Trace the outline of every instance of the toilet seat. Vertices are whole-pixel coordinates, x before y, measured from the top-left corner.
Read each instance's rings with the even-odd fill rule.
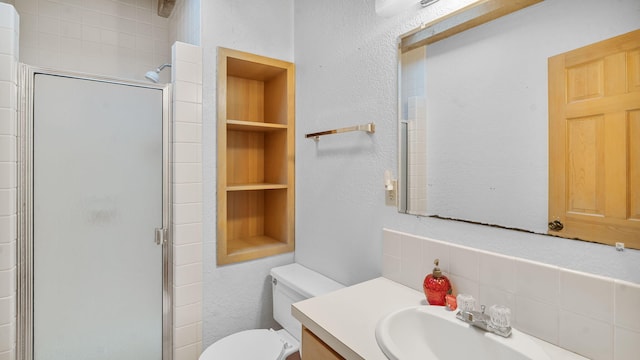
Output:
[[[201,355],[198,360],[283,360],[290,355],[299,350],[299,343],[289,334],[284,330],[277,331],[264,329],[253,329],[232,334],[217,341],[206,349]]]

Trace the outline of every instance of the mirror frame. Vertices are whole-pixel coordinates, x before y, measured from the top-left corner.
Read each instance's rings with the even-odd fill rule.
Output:
[[[407,33],[401,35],[399,47],[401,53],[442,40],[449,37],[472,28],[543,1],[544,0],[480,0],[447,15],[439,18]]]

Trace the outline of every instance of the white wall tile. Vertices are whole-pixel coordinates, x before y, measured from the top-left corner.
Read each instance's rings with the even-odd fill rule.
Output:
[[[397,282],[402,283],[401,272],[401,258],[383,254],[382,259],[382,272],[383,276],[389,279]]]
[[[198,84],[202,76],[202,67],[199,63],[195,63],[182,61],[175,66],[175,76],[178,81],[184,81]]]
[[[152,9],[153,0],[136,0],[136,5],[141,8],[148,9]]]
[[[175,184],[173,193],[174,199],[174,204],[181,204],[190,203],[201,202],[202,198],[202,183],[186,183],[184,184]]]
[[[515,295],[500,288],[485,284],[479,284],[479,295],[477,299],[478,306],[485,305],[487,309],[494,304],[502,305],[512,309],[512,316],[516,306],[515,299]]]
[[[202,62],[202,51],[200,47],[187,44],[180,42],[177,43],[178,48],[182,55],[181,60],[192,63],[201,64]]]
[[[479,255],[479,280],[481,284],[486,284],[510,293],[514,293],[516,288],[515,266],[515,262],[513,258],[492,253],[482,252]]]
[[[174,351],[174,360],[190,360],[197,359],[200,353],[197,344],[192,344],[180,348],[176,348]]]
[[[9,216],[15,214],[17,209],[16,197],[17,195],[16,189],[0,189],[0,216]]]
[[[418,291],[422,291],[422,284],[426,275],[423,271],[422,256],[422,240],[412,236],[403,235],[403,239],[401,243],[401,272],[400,276],[402,280],[402,283]]]
[[[198,108],[199,104],[187,102],[176,102],[174,110],[175,116],[175,122],[189,122],[196,123],[201,122],[201,118],[198,115]]]
[[[519,330],[546,341],[554,344],[558,344],[559,318],[559,310],[557,305],[553,305],[535,300],[531,298],[523,296],[516,296],[515,300],[516,304],[514,313],[515,317],[512,326]]]
[[[174,244],[177,245],[195,244],[202,241],[202,226],[200,222],[195,223],[187,224],[174,224]],[[197,205],[200,206],[200,204]]]
[[[202,317],[202,303],[200,302],[198,303],[176,307],[174,313],[174,325],[176,328],[185,326],[199,322]]]
[[[616,326],[621,326],[636,332],[640,332],[640,285],[616,280],[614,285],[615,291],[615,302],[614,311],[615,313],[614,322]]]
[[[439,260],[439,264],[438,266],[445,276],[449,276],[450,270],[449,272],[450,255],[449,251],[450,247],[446,244],[438,241],[428,239],[424,239],[422,247],[423,267],[422,271],[425,275],[433,272],[435,258]]]
[[[560,282],[560,307],[565,310],[584,315],[612,324],[613,320],[614,286],[613,280],[582,273],[561,269],[559,278]]]
[[[516,292],[518,296],[541,300],[550,304],[558,304],[559,300],[559,269],[556,267],[524,260],[515,261],[516,273]]]
[[[17,232],[16,217],[18,217],[14,214],[9,216],[0,216],[0,243],[10,243],[16,240],[17,236]]]
[[[12,135],[16,134],[16,110],[9,108],[0,108],[0,135]]]
[[[196,83],[187,82],[183,81],[176,81],[174,87],[174,99],[177,101],[181,101],[197,103],[202,101],[198,101],[198,87]]]
[[[181,245],[175,246],[174,255],[174,264],[177,266],[198,263],[202,261],[202,243],[195,243],[191,244]]]
[[[383,229],[383,254],[398,258],[401,256],[401,236],[399,233],[386,230]]]
[[[56,35],[59,36],[61,28],[60,27],[60,19],[55,17],[47,16],[39,16],[39,32],[46,33],[52,36]]]
[[[12,11],[0,11],[0,27],[2,27],[12,29],[16,27],[15,17]]]
[[[82,10],[81,5],[83,3],[79,2],[75,4],[61,4],[60,19],[66,22],[82,23]]]
[[[175,267],[174,272],[174,286],[182,286],[202,282],[202,263],[192,263],[194,264],[183,265]]]
[[[5,325],[13,323],[15,321],[16,313],[16,301],[15,297],[11,296],[9,297],[0,298],[0,325]]]
[[[453,294],[457,295],[460,294],[467,294],[473,296],[477,301],[479,298],[480,291],[479,287],[479,283],[476,281],[468,279],[467,278],[451,274],[450,273],[449,278],[452,284]]]
[[[0,27],[0,54],[13,55],[15,51],[16,45],[13,31],[7,28]]]
[[[12,108],[12,101],[11,103],[12,95],[12,91],[14,90],[11,85],[13,85],[8,81],[2,81],[2,79],[0,79],[0,108]]]
[[[15,360],[16,358],[15,350],[13,349],[5,352],[0,352],[0,360]]]
[[[50,16],[57,17],[61,16],[60,15],[60,5],[57,3],[51,1],[45,0],[40,0],[38,3],[38,11],[42,14],[46,14]]]
[[[479,257],[478,252],[466,247],[456,246],[452,246],[450,250],[450,259],[449,272],[453,275],[464,277],[470,280],[479,281]]]
[[[176,307],[197,303],[202,301],[202,283],[195,283],[191,284],[174,288],[174,299]]]
[[[174,334],[174,344],[176,348],[180,348],[185,346],[194,344],[199,341],[198,338],[198,325],[194,323],[183,327],[176,328]]]
[[[0,54],[0,79],[7,81],[15,78],[15,73],[16,69],[14,64],[15,62],[13,55],[5,54]]]
[[[195,123],[176,123],[174,130],[174,142],[182,142],[201,143],[201,134],[202,128],[201,124]]]
[[[188,163],[202,163],[202,149],[200,143],[174,143],[174,149],[173,158],[175,162]]]
[[[613,326],[604,322],[564,310],[560,310],[559,323],[559,345],[564,348],[570,350],[594,360],[606,360],[612,358],[613,350]]]
[[[174,173],[173,182],[177,184],[194,183],[202,183],[202,165],[194,163],[174,163]]]
[[[173,209],[173,221],[176,225],[189,224],[200,223],[202,220],[202,205],[199,203],[192,204],[174,204]]]
[[[16,286],[16,273],[15,268],[8,270],[0,270],[0,282],[3,286],[0,289],[0,298],[9,297],[15,296]],[[2,343],[0,339],[0,347]]]
[[[15,162],[0,162],[0,189],[6,189],[13,188],[17,186],[17,166]]]
[[[0,326],[0,352],[5,352],[10,351],[14,348],[15,336],[15,323]]]
[[[16,266],[16,243],[17,242],[13,241],[8,243],[0,243],[0,270],[10,270]]]
[[[614,360],[626,360],[637,359],[640,355],[640,332],[636,332],[618,327],[614,328]]]

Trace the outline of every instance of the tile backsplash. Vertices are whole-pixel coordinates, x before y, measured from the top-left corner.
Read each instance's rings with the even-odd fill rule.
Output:
[[[640,285],[610,278],[602,277],[514,257],[503,255],[386,229],[383,229],[383,276],[419,291],[425,276],[432,271],[434,259],[439,258],[441,271],[451,280],[454,294],[464,293],[471,294],[481,305],[503,304],[511,308],[513,327],[531,335],[591,359],[603,359],[626,360],[637,359],[640,352]]]

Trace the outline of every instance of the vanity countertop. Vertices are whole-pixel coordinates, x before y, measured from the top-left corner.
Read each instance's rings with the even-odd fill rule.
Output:
[[[388,360],[378,346],[375,337],[375,329],[379,320],[391,312],[405,307],[426,305],[424,294],[388,279],[381,277],[323,295],[293,304],[292,309],[293,316],[318,337],[342,356],[349,360],[365,359],[370,360]],[[540,340],[533,338],[547,353],[552,360],[580,360],[585,358]]]

